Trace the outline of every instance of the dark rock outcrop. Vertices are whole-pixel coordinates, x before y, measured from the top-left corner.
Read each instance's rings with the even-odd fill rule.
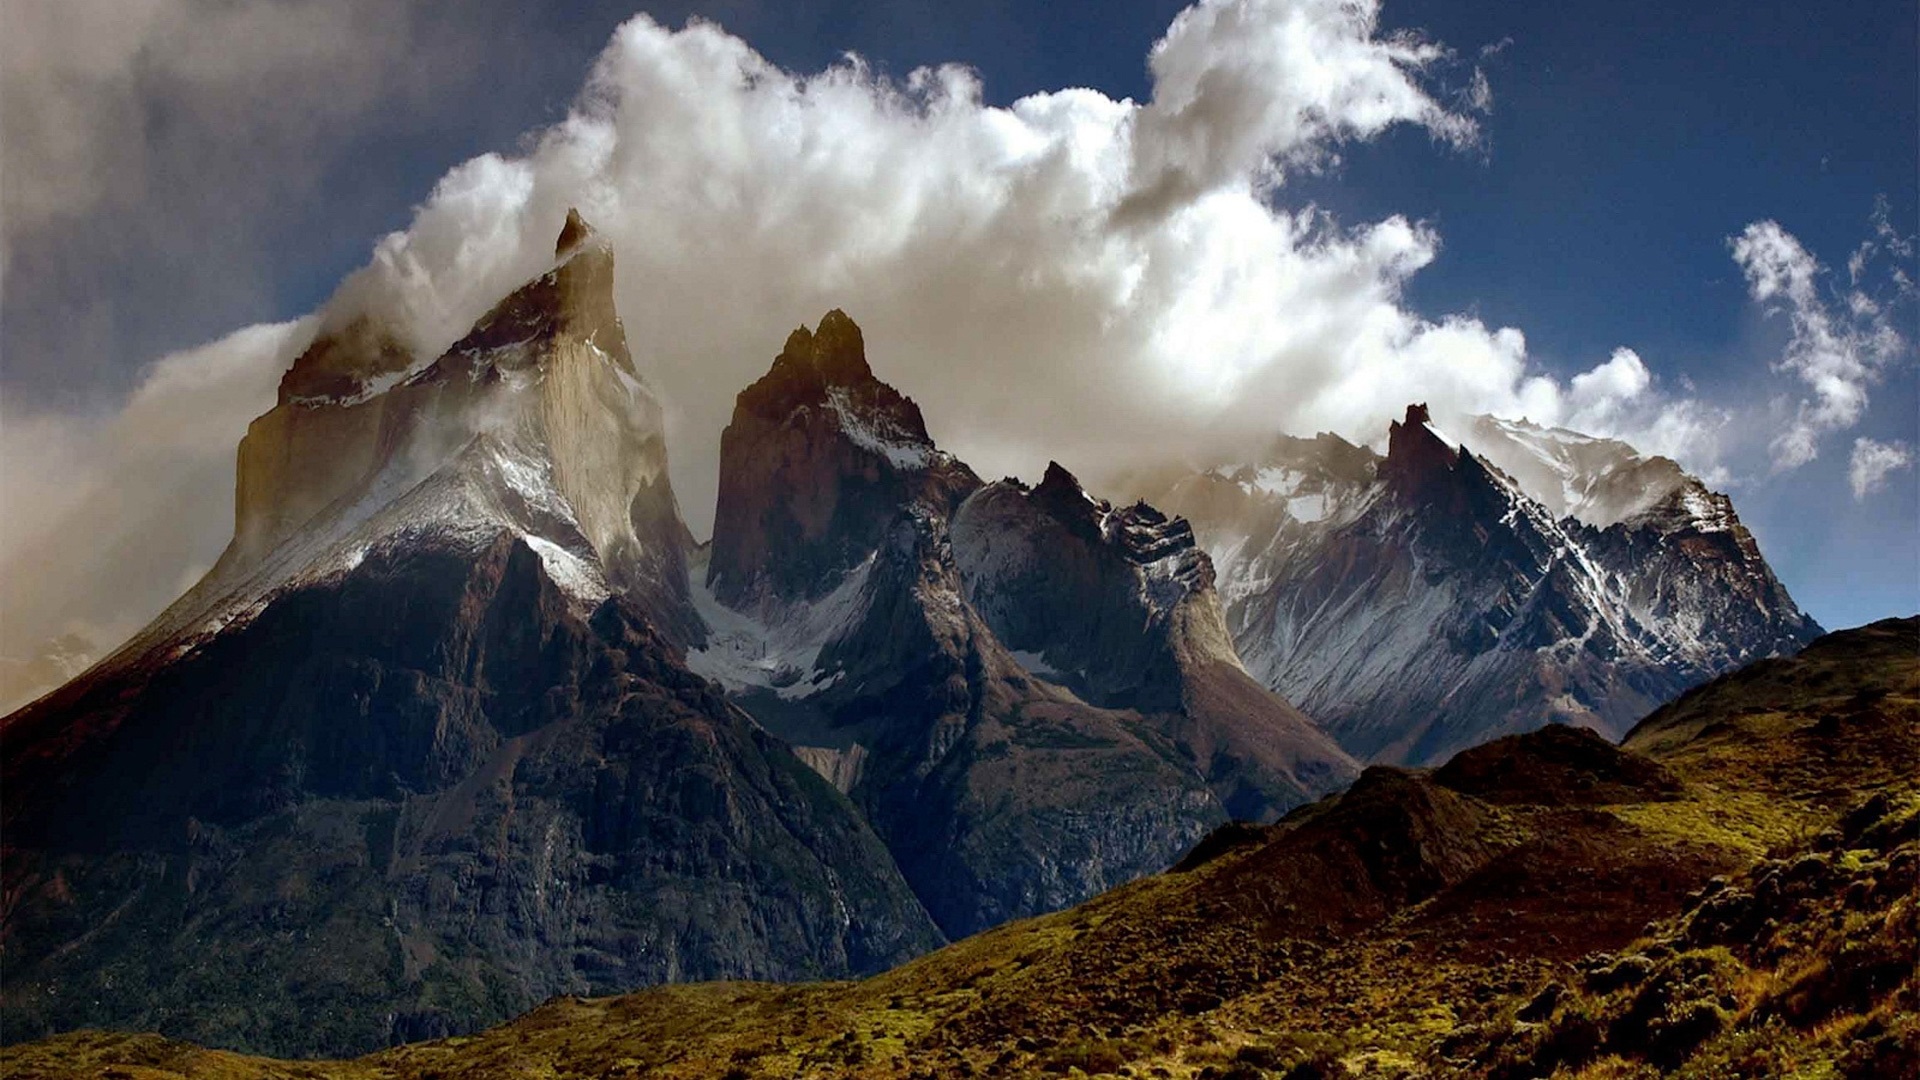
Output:
[[[1226,814],[1200,774],[1168,746],[1153,725],[1135,713],[1095,708],[1024,670],[961,598],[959,578],[943,532],[924,519],[904,515],[876,554],[861,618],[822,649],[819,664],[840,678],[808,703],[865,749],[865,768],[851,792],[938,923],[951,938],[1059,907],[1162,868]]]
[[[1008,480],[981,488],[962,505],[953,520],[954,546],[968,601],[1009,648],[1036,656],[1055,679],[1093,704],[1159,716],[1160,732],[1190,758],[1234,817],[1269,820],[1314,792],[1332,789],[1353,774],[1345,754],[1311,720],[1246,675],[1222,617],[1209,560],[1184,519],[1169,518],[1144,502],[1122,508],[1091,497],[1065,468],[1051,462],[1042,482],[1030,491]]]
[[[372,556],[343,579],[283,595],[249,624],[160,669],[130,668],[75,685],[7,723],[7,1031],[10,1039],[84,1026],[149,1029],[220,1045],[293,1054],[358,1052],[410,1033],[387,1018],[432,1013],[447,1031],[505,1020],[555,993],[608,993],[665,981],[723,978],[811,979],[881,970],[940,942],[882,846],[842,797],[683,667],[633,607],[611,598],[581,618],[525,542],[504,535],[479,559],[422,549]]]

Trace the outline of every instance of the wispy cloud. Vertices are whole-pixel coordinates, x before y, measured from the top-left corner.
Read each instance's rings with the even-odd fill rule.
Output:
[[[1888,222],[1884,202],[1876,206],[1875,235],[1849,258],[1849,287],[1836,291],[1827,287],[1828,272],[1799,240],[1774,220],[1757,221],[1728,241],[1734,259],[1745,275],[1750,297],[1769,312],[1789,319],[1790,338],[1775,368],[1799,378],[1807,393],[1794,405],[1792,419],[1770,444],[1775,471],[1792,470],[1816,459],[1824,436],[1852,428],[1865,416],[1872,386],[1881,379],[1884,367],[1905,353],[1909,345],[1895,327],[1888,302],[1873,296],[1868,283],[1869,265],[1879,251],[1911,255],[1911,243],[1899,237]],[[1912,287],[1897,260],[1890,274],[1894,305],[1911,298]]]
[[[272,406],[280,374],[313,334],[312,318],[288,323],[250,327],[203,346],[169,355],[151,366],[130,399],[117,413],[93,417],[0,410],[0,629],[0,646],[9,655],[28,654],[40,640],[74,630],[101,646],[115,645],[182,592],[208,567],[232,533],[235,448],[250,419]]]
[[[1855,499],[1863,499],[1883,488],[1892,472],[1912,466],[1911,448],[1903,441],[1885,443],[1862,437],[1854,440],[1849,467],[1849,481]]]

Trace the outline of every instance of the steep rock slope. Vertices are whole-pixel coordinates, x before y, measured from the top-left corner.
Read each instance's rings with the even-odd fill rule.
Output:
[[[722,434],[722,467],[708,580],[716,597],[734,608],[751,608],[760,600],[816,599],[880,547],[894,519],[909,506],[943,517],[980,482],[970,469],[932,444],[917,404],[871,374],[860,329],[844,313],[834,309],[810,332],[804,327],[794,330],[767,374],[739,394],[733,418]]]
[[[1233,813],[1268,817],[1347,780],[1353,765],[1320,732],[1241,673],[1220,623],[1202,553],[1150,510],[1133,511],[1131,534],[1089,533],[1076,551],[1036,548],[1042,580],[1072,581],[1123,606],[1152,579],[1157,593],[1139,596],[1104,629],[1061,621],[1029,628],[999,621],[1010,607],[984,598],[1009,584],[981,571],[988,544],[1031,545],[1050,516],[993,511],[1008,487],[987,484],[931,442],[915,404],[872,376],[857,326],[834,311],[812,332],[796,331],[767,375],[743,392],[724,438],[719,513],[698,602],[709,629],[690,666],[728,686],[748,709],[863,806],[942,929],[957,935],[1063,905],[1166,865],[1204,832]],[[1112,671],[1152,651],[1164,656],[1150,686],[1119,694],[1049,668],[1046,657],[1102,657]],[[1093,507],[1076,482],[1062,472],[1048,491]],[[1065,612],[1080,599],[1065,592],[1036,599],[1034,610]],[[1164,546],[1164,566],[1146,552]]]
[[[1041,484],[1029,490],[1012,480],[989,485],[965,500],[953,521],[954,548],[967,599],[1004,643],[1046,674],[1093,704],[1165,716],[1162,730],[1200,768],[1233,817],[1259,820],[1298,802],[1302,793],[1331,789],[1349,776],[1343,754],[1309,718],[1253,681],[1242,666],[1222,617],[1209,558],[1198,547],[1186,521],[1168,518],[1144,502],[1121,508],[1091,497],[1067,470],[1051,462]]]
[[[941,940],[885,849],[847,800],[682,664],[676,640],[700,630],[686,597],[685,537],[666,478],[657,407],[633,373],[611,302],[612,254],[574,217],[563,234],[554,269],[508,297],[445,355],[424,366],[322,340],[288,374],[281,401],[243,444],[236,540],[217,569],[128,646],[76,682],[4,720],[5,1018],[8,1039],[83,1025],[152,1028],[233,1046],[296,1053],[343,1052],[491,1023],[550,996],[693,978],[839,976],[888,967]]]
[[[1172,482],[1160,502],[1191,519],[1219,569],[1228,624],[1250,672],[1320,721],[1352,754],[1367,759],[1425,764],[1492,737],[1555,722],[1580,723],[1616,738],[1649,710],[1691,685],[1755,658],[1792,652],[1818,632],[1777,581],[1729,502],[1663,459],[1645,459],[1618,443],[1486,421],[1475,432],[1538,487],[1554,478],[1549,503],[1481,456],[1436,434],[1417,405],[1391,429],[1385,457],[1331,436],[1278,440],[1262,463],[1218,468]]]

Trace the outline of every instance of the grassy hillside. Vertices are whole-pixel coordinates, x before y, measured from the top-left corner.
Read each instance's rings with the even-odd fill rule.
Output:
[[[559,999],[493,1031],[339,1062],[273,1062],[198,1049],[151,1035],[75,1034],[0,1052],[4,1076],[164,1078],[868,1077],[1086,1075],[1237,1080],[1358,1075],[1901,1077],[1920,1071],[1915,887],[1920,845],[1920,620],[1898,620],[1827,636],[1794,660],[1764,662],[1695,691],[1641,723],[1621,749],[1569,728],[1498,740],[1430,772],[1372,768],[1349,790],[1265,827],[1229,826],[1177,868],[1059,914],[1003,926],[861,983],[810,985],[706,984],[597,1000]]]

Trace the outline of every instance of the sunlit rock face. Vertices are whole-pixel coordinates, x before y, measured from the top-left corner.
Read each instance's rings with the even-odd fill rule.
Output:
[[[570,213],[551,270],[505,298],[442,357],[420,366],[363,319],[315,341],[284,377],[277,406],[252,424],[238,454],[235,538],[214,575],[225,580],[248,574],[289,538],[306,539],[330,520],[366,513],[456,461],[493,461],[511,491],[505,502],[548,506],[586,543],[606,585],[641,596],[664,627],[685,631],[685,555],[691,545],[668,480],[661,404],[637,376],[612,299],[614,252],[576,213]]]
[[[1161,504],[1190,518],[1217,571],[1229,628],[1249,671],[1321,722],[1351,752],[1364,759],[1427,765],[1490,738],[1556,722],[1584,725],[1616,738],[1652,708],[1711,676],[1761,657],[1790,654],[1819,633],[1776,579],[1728,501],[1665,459],[1642,456],[1623,443],[1515,422],[1480,418],[1459,442],[1434,429],[1423,406],[1391,427],[1385,456],[1332,436],[1278,440],[1257,460],[1207,469],[1155,487]]]

